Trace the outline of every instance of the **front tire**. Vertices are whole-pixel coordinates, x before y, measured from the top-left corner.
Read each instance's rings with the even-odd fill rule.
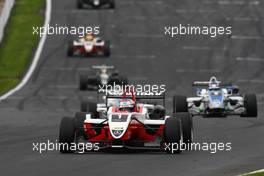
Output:
[[[166,152],[172,154],[173,154],[172,147],[171,149],[172,144],[174,147],[175,145],[177,146],[177,150],[174,152],[180,154],[181,152],[180,148],[182,136],[181,129],[181,123],[179,119],[174,117],[169,117],[171,118],[166,119],[165,123],[164,132],[164,141],[167,145],[170,144],[170,149],[168,150],[167,148]]]
[[[184,112],[188,112],[188,104],[186,100],[187,100],[186,96],[179,95],[175,95],[174,97],[173,95],[173,113]]]
[[[176,113],[175,116],[181,120],[182,131],[183,139],[183,143],[188,144],[192,143],[193,139],[193,123],[192,116],[188,113]]]
[[[59,143],[64,145],[61,145],[60,148],[60,152],[63,153],[73,153],[74,151],[70,149],[71,145],[75,142],[75,127],[74,118],[64,117],[61,122],[60,124],[59,137]]]
[[[81,91],[85,91],[87,88],[87,76],[85,75],[81,75],[80,77],[79,88]]]
[[[257,103],[257,99],[255,94],[246,94],[244,97],[244,106],[246,110],[246,112],[245,116],[248,117],[257,117],[258,113]]]

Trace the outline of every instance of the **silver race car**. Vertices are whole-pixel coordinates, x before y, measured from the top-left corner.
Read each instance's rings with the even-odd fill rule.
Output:
[[[100,65],[96,66],[92,66],[92,69],[97,71],[93,74],[95,75],[84,75],[84,74],[80,76],[80,80],[79,85],[80,90],[84,91],[85,90],[97,90],[101,87],[103,87],[109,85],[124,85],[128,84],[128,81],[126,77],[125,76],[121,76],[114,66]]]
[[[209,82],[199,82],[197,81],[193,83],[193,86],[197,87],[197,97],[191,97],[187,98],[184,96],[176,96],[173,98],[174,106],[174,112],[185,112],[189,111],[192,115],[196,116],[211,117],[225,117],[231,115],[239,115],[242,117],[257,117],[257,100],[255,94],[251,94],[239,95],[239,89],[237,86],[230,84],[223,84],[214,77],[211,77]]]
[[[107,7],[111,9],[114,9],[115,7],[115,1],[113,0],[77,0],[77,7],[78,9],[82,9],[89,6],[90,7],[94,9],[97,9],[103,7]]]

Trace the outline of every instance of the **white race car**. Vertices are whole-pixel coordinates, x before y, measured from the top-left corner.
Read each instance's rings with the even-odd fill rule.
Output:
[[[165,150],[169,153],[172,153],[171,147],[170,150],[164,149],[164,145],[173,144],[177,144],[178,148],[173,152],[180,153],[181,151],[180,147],[181,143],[192,143],[192,116],[188,113],[176,113],[171,116],[166,114],[164,106],[158,105],[135,102],[146,99],[164,99],[164,96],[160,97],[137,97],[133,96],[106,96],[106,104],[98,104],[90,102],[87,105],[87,112],[77,112],[74,118],[63,118],[61,124],[59,142],[69,144],[76,142],[85,140],[86,142],[99,143],[100,149],[109,148],[147,149]],[[71,150],[62,148],[61,153],[75,152]]]
[[[78,39],[80,40],[70,41],[68,46],[67,55],[71,57],[74,56],[102,56],[109,57],[110,55],[110,43],[111,42],[102,40],[100,37],[95,37],[91,34],[87,34],[85,37]]]
[[[242,117],[257,117],[257,100],[255,94],[251,94],[239,95],[239,88],[236,86],[231,84],[225,85],[216,79],[216,77],[211,77],[210,82],[199,82],[197,81],[193,83],[193,86],[197,87],[197,97],[191,97],[187,98],[184,96],[175,96],[173,100],[174,102],[174,112],[185,112],[189,111],[192,115],[196,116],[211,117],[225,117],[229,115],[239,115]],[[207,88],[203,88],[206,86]]]

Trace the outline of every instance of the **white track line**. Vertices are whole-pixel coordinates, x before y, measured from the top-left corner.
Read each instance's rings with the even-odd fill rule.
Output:
[[[156,57],[156,55],[137,55],[131,56],[123,54],[114,54],[110,57],[118,59],[132,58],[130,59],[155,59]]]
[[[75,89],[79,87],[76,85],[49,85],[48,88],[52,88],[65,89]]]
[[[215,73],[219,73],[222,71],[215,69],[201,69],[197,70],[191,69],[175,69],[176,72],[181,73],[187,73],[185,72],[194,73],[211,73],[211,72]]]
[[[76,100],[80,99],[78,97],[66,96],[43,96],[44,99],[55,100],[64,100],[67,99]]]
[[[203,4],[211,4],[226,5],[246,5],[244,4],[253,5],[259,5],[260,2],[258,1],[257,0],[248,2],[247,0],[242,1],[240,0],[231,1],[229,0],[224,0],[216,1],[209,0],[205,1],[202,1]]]
[[[89,67],[80,67],[76,68],[70,67],[59,67],[55,68],[43,67],[42,70],[47,70],[62,71],[71,71],[75,70],[80,71],[90,71],[93,70]]]
[[[232,35],[231,38],[232,39],[247,40],[264,40],[264,37],[260,36],[246,36]]]
[[[253,22],[251,21],[257,22],[261,20],[258,18],[244,17],[235,17],[233,18],[227,17],[225,18],[227,21],[231,21],[246,22]]]
[[[236,60],[239,61],[246,61],[259,62],[264,62],[264,58],[260,58],[248,57],[242,58],[244,57],[237,57]]]
[[[126,34],[119,34],[119,36],[124,37],[140,38],[163,38],[164,36],[165,35],[157,34],[148,34],[144,33],[146,34],[142,33],[128,33]]]
[[[241,80],[237,80],[236,82],[241,83],[249,83],[262,84],[264,83],[264,80],[258,79],[251,79],[253,80],[245,79],[239,79]]]
[[[129,77],[129,80],[136,81],[147,81],[149,79],[145,77]]]
[[[32,62],[29,69],[24,77],[20,83],[13,89],[8,92],[2,96],[0,97],[0,101],[1,101],[7,98],[24,87],[31,77],[37,65],[45,43],[47,36],[46,34],[42,36],[39,42],[38,47],[36,51]],[[52,5],[51,0],[46,0],[46,7],[45,20],[44,27],[46,27],[49,25],[51,17],[51,11]]]
[[[145,4],[154,4],[159,5],[163,4],[163,1],[157,0],[153,1],[120,1],[119,4],[122,5],[130,5]]]
[[[240,175],[241,176],[245,176],[249,174],[254,174],[262,172],[264,172],[264,169],[260,169],[262,170],[258,170],[251,172]]]
[[[210,50],[227,50],[227,48],[226,47],[220,48],[216,48],[208,46],[182,46],[181,49],[184,50],[207,50],[205,51]]]
[[[174,11],[177,13],[215,13],[216,11],[217,10],[209,9],[200,9],[196,10],[195,8],[195,10],[185,9],[175,9]]]

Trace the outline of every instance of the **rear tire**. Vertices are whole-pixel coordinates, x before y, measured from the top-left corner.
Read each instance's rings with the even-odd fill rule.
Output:
[[[110,48],[110,42],[108,41],[107,40],[105,44],[104,55],[106,57],[110,57],[111,53]]]
[[[77,8],[79,9],[83,9],[83,4],[82,0],[77,0]]]
[[[74,121],[75,123],[75,130],[76,128],[78,132],[78,136],[82,136],[86,138],[85,131],[84,132],[84,128],[83,124],[84,126],[84,121],[86,118],[86,113],[82,112],[77,112],[75,115]]]
[[[128,80],[126,76],[121,76],[121,79],[120,77],[122,85],[128,85]]]
[[[181,153],[180,147],[182,135],[181,130],[181,123],[179,119],[174,117],[169,117],[171,118],[166,119],[165,123],[164,132],[164,142],[168,144],[170,144],[170,148],[172,145],[177,145],[178,149],[176,151],[172,151],[171,148],[166,150],[167,153],[173,154],[173,152],[177,153]]]
[[[175,116],[181,120],[182,133],[183,137],[183,143],[188,144],[192,143],[193,139],[193,123],[192,116],[188,113],[176,113]]]
[[[67,55],[68,57],[72,57],[73,55],[73,48],[72,44],[69,44],[67,50]]]
[[[184,112],[188,112],[188,104],[186,100],[187,99],[186,96],[179,95],[175,95],[174,97],[173,95],[173,113]]]
[[[82,102],[81,103],[81,112],[89,112],[91,113],[93,118],[97,118],[99,117],[99,113],[97,111],[97,103],[84,101]]]
[[[248,117],[257,117],[258,113],[257,103],[257,99],[255,94],[245,94],[244,99],[244,106],[246,110],[246,114],[243,116]]]
[[[81,112],[88,112],[88,102],[84,101],[83,101],[81,103],[81,109],[80,107]]]
[[[74,151],[70,149],[70,147],[75,141],[75,125],[74,120],[73,118],[65,117],[64,117],[61,122],[60,124],[59,137],[59,143],[61,144],[65,144],[65,146],[63,145],[60,146],[60,152],[63,153],[73,153]]]
[[[79,88],[82,92],[83,91],[87,89],[87,76],[85,75],[81,75],[80,77]]]
[[[115,7],[115,1],[113,0],[109,0],[109,7],[110,9],[114,9]]]

